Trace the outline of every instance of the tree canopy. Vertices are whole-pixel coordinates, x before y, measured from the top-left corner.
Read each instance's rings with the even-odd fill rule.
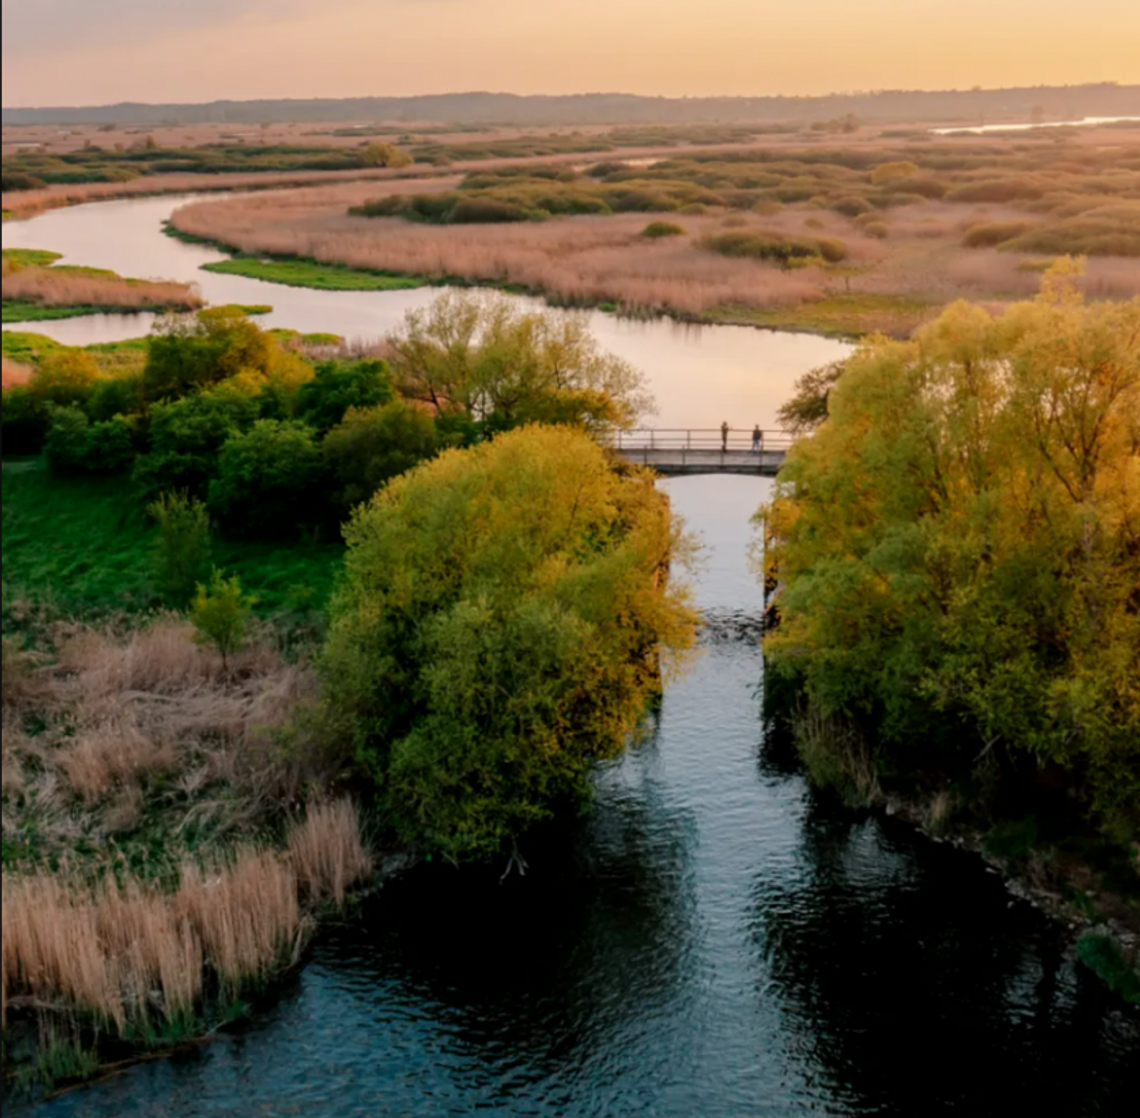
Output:
[[[435,409],[462,408],[474,419],[500,429],[528,422],[578,422],[589,428],[632,425],[654,407],[642,374],[624,360],[601,351],[583,316],[524,308],[509,298],[450,292],[438,297],[428,308],[409,312],[402,328],[389,338],[392,370],[402,394],[431,404]]]
[[[378,785],[384,803],[403,837],[455,858],[492,854],[552,811],[556,800],[588,795],[590,764],[620,753],[658,683],[659,651],[680,652],[692,641],[694,619],[682,590],[668,584],[667,565],[680,536],[650,476],[638,471],[618,473],[590,437],[568,428],[529,426],[468,450],[450,450],[394,480],[356,511],[346,529],[345,579],[330,608],[330,636],[322,659],[330,709]]]
[[[1068,264],[1047,274],[1040,297],[996,316],[959,302],[906,343],[873,338],[857,352],[831,390],[826,421],[791,450],[766,513],[769,576],[778,575],[779,626],[764,642],[774,672],[802,683],[814,711],[873,726],[880,768],[958,771],[999,752],[1009,764],[1063,770],[1089,813],[1113,837],[1130,838],[1140,832],[1140,302],[1083,304]]]

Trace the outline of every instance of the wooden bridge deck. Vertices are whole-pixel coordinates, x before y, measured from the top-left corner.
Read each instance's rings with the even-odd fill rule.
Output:
[[[612,447],[631,463],[648,467],[665,476],[708,474],[718,473],[757,476],[776,476],[793,438],[786,431],[761,430],[758,448],[754,449],[752,431],[730,431],[726,439],[718,429],[642,429],[615,433]]]

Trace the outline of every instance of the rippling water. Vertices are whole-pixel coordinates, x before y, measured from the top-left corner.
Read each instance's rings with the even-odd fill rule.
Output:
[[[676,508],[709,545],[695,591],[714,624],[693,670],[667,686],[655,732],[645,745],[599,775],[596,808],[576,826],[527,849],[530,871],[522,878],[427,867],[389,884],[354,923],[324,932],[303,969],[248,1025],[189,1057],[146,1064],[42,1108],[50,1116],[426,1116],[449,1115],[728,1118],[817,1114],[843,1116],[1135,1116],[1140,1078],[1140,1024],[1072,963],[1054,926],[1008,893],[978,859],[872,817],[838,814],[816,800],[778,743],[765,744],[758,715],[759,654],[746,635],[760,610],[759,593],[745,560],[749,516],[767,492],[767,481],[732,477],[676,479],[665,484]]]

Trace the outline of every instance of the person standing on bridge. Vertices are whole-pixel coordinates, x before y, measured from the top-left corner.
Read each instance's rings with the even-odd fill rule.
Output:
[[[751,452],[754,453],[760,453],[762,442],[762,432],[758,425],[756,425],[753,430]]]
[[[728,422],[724,421],[721,426],[722,446],[722,453],[727,451],[727,444],[730,428]]]

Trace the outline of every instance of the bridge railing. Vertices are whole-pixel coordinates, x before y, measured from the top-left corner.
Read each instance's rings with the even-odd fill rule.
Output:
[[[750,451],[753,446],[753,429],[730,429],[726,439],[719,428],[705,429],[642,428],[614,432],[608,441],[617,451],[676,451],[735,452]],[[795,439],[791,433],[783,430],[761,428],[760,449],[764,451],[786,451]]]

